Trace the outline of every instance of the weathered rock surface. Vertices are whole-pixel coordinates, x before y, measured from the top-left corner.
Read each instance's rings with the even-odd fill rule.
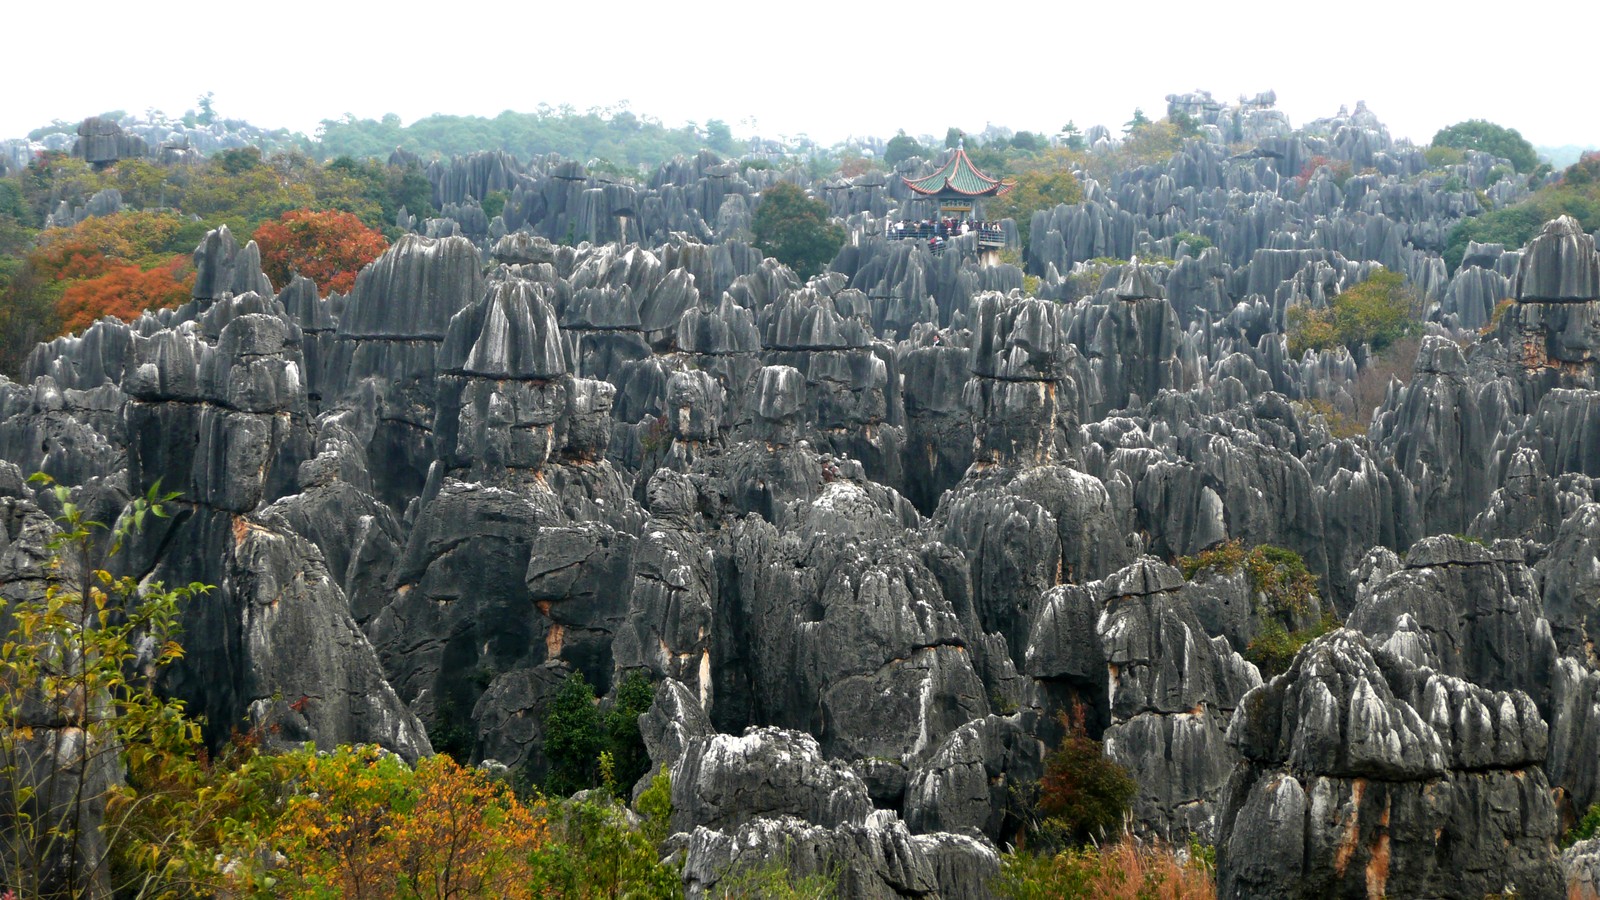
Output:
[[[1556,845],[1556,813],[1540,763],[1548,748],[1548,729],[1531,699],[1520,691],[1494,692],[1396,657],[1356,632],[1339,629],[1304,649],[1284,676],[1245,695],[1228,737],[1244,758],[1231,776],[1218,819],[1219,897],[1291,897],[1352,891],[1398,895],[1478,895],[1500,892],[1509,885],[1537,896],[1557,896],[1562,880]]]
[[[1459,221],[1525,198],[1532,186],[1475,151],[1442,173],[1362,106],[1294,130],[1268,95],[1226,104],[1201,92],[1168,99],[1198,126],[1171,158],[1098,180],[1081,175],[1084,202],[1034,213],[1021,266],[996,263],[971,234],[934,247],[890,238],[889,219],[933,215],[895,176],[821,180],[698,154],[629,180],[569,160],[480,153],[427,166],[437,218],[396,217],[405,234],[340,297],[297,278],[274,295],[255,248],[218,229],[196,248],[193,301],[42,344],[0,398],[1,491],[13,514],[0,560],[25,592],[49,501],[30,511],[20,471],[45,469],[103,519],[156,481],[183,494],[176,515],[128,544],[130,574],[218,587],[186,613],[188,656],[164,684],[215,725],[269,724],[284,741],[376,741],[409,757],[441,749],[543,775],[544,710],[570,672],[605,691],[635,671],[661,685],[642,726],[654,762],[671,766],[687,888],[709,895],[732,868],[783,857],[797,873],[837,870],[847,896],[981,896],[1021,821],[1014,790],[1037,779],[1067,711],[1138,779],[1133,826],[1142,834],[1218,841],[1224,895],[1549,893],[1586,876],[1581,852],[1560,868],[1555,823],[1600,797],[1600,676],[1594,651],[1600,463],[1600,295],[1593,238],[1556,220],[1526,249],[1472,244],[1453,277],[1440,254]],[[1320,611],[1349,616],[1267,685],[1253,664],[1267,623],[1247,573],[1209,573],[1186,585],[1171,563],[1230,539],[1292,549],[1318,581],[1319,602],[1273,624],[1321,629]],[[1289,355],[1289,310],[1324,307],[1382,267],[1405,276],[1427,321],[1414,364],[1355,347]],[[827,271],[807,282],[745,242],[765,189],[783,180],[810,189],[852,234]],[[115,212],[126,201],[109,192],[60,197],[52,223]],[[86,123],[80,142],[96,164],[127,155],[113,123]],[[1093,129],[1091,153],[1112,149],[1110,131]]]

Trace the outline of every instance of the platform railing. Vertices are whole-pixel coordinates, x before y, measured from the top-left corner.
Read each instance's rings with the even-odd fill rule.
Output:
[[[927,222],[893,222],[888,225],[885,236],[891,240],[916,240],[925,242],[934,253],[939,253],[950,240],[968,234],[976,234],[979,249],[999,249],[1005,246],[1005,234],[1000,222],[969,222],[964,232],[960,225],[952,226],[943,223]]]

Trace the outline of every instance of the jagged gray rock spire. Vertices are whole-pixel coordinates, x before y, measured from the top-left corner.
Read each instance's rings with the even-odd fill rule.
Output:
[[[1519,691],[1497,692],[1401,660],[1356,632],[1339,629],[1303,649],[1285,675],[1245,695],[1228,737],[1244,758],[1230,779],[1218,821],[1218,890],[1221,897],[1284,898],[1354,892],[1395,896],[1478,896],[1500,893],[1510,885],[1531,896],[1559,896],[1562,879],[1556,850],[1557,816],[1541,764],[1548,749],[1548,728],[1531,699]]]
[[[1522,302],[1549,302],[1578,303],[1600,300],[1600,256],[1596,252],[1595,237],[1583,232],[1576,219],[1564,215],[1547,223],[1522,256],[1515,279],[1516,299]]]

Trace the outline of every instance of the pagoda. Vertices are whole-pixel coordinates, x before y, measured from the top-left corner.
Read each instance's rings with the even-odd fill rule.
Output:
[[[915,194],[934,199],[939,203],[939,217],[963,220],[974,218],[974,205],[980,198],[1001,196],[1011,190],[1015,183],[992,178],[976,168],[966,153],[963,140],[958,145],[952,158],[934,173],[917,179],[901,178]]]

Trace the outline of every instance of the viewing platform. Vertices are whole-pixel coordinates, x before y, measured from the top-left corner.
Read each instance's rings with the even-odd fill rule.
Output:
[[[958,222],[946,220],[937,222],[925,221],[905,221],[888,223],[884,235],[890,240],[916,240],[924,243],[936,254],[941,252],[952,239],[970,234],[977,235],[977,246],[980,251],[1002,250],[1006,243],[1005,233],[1001,222],[995,221],[990,222],[966,220]]]

